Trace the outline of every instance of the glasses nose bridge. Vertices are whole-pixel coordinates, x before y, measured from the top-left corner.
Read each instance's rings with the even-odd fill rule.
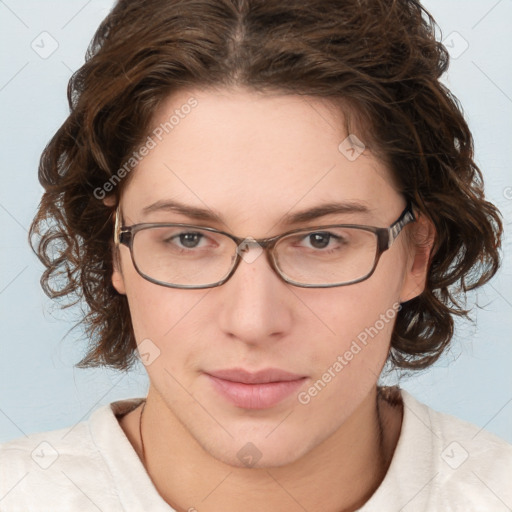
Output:
[[[245,238],[237,238],[233,240],[236,242],[236,254],[244,260],[243,253],[246,254],[249,248],[253,247],[261,252],[266,252],[268,258],[273,259],[272,251],[277,241],[281,237],[277,236],[266,238],[256,238],[249,236]]]
[[[251,236],[248,236],[244,238],[237,237],[233,237],[233,238],[237,245],[237,247],[249,245],[256,245],[260,247],[264,250],[271,250],[277,241],[280,237],[278,234],[277,236],[266,238],[255,238]]]
[[[277,268],[273,253],[273,249],[280,237],[278,234],[277,236],[266,238],[256,238],[249,236],[245,238],[237,238],[233,240],[237,243],[236,250],[236,261],[230,276],[231,278],[238,267],[241,260],[250,264],[254,262],[262,253],[266,253],[266,259],[272,271],[276,273],[278,277],[283,278]],[[249,250],[252,246],[256,251],[251,253]]]

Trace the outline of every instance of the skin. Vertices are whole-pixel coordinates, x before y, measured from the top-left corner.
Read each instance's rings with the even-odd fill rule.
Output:
[[[308,377],[299,391],[307,390],[350,346],[353,340],[395,304],[416,297],[424,288],[431,242],[419,247],[408,239],[416,235],[432,240],[432,228],[423,217],[407,227],[381,259],[374,274],[366,281],[349,286],[320,289],[295,287],[284,282],[272,270],[263,254],[250,263],[243,261],[229,281],[215,289],[183,290],[158,286],[142,278],[133,267],[128,248],[120,246],[112,281],[119,293],[127,295],[137,343],[149,338],[161,353],[147,368],[150,382],[143,423],[146,468],[161,496],[177,510],[220,511],[249,511],[354,510],[363,504],[381,483],[399,437],[403,411],[382,401],[383,443],[379,443],[375,387],[388,353],[393,324],[392,320],[306,405],[299,403],[296,392],[269,410],[242,410],[226,400],[213,387],[203,372],[239,367],[254,371],[271,366]],[[188,89],[175,93],[161,106],[154,120],[155,127],[193,96],[199,103],[136,167],[120,199],[125,226],[141,222],[186,222],[216,227],[242,237],[269,237],[298,227],[337,223],[355,223],[387,227],[398,218],[406,204],[385,166],[367,150],[352,162],[337,147],[348,136],[343,130],[342,115],[323,99],[275,94],[262,95],[245,89],[225,90]],[[370,207],[370,213],[333,214],[299,225],[280,225],[282,215],[332,201],[358,201]],[[197,221],[171,211],[142,214],[143,207],[166,198],[217,212],[225,223]],[[123,429],[140,456],[139,407],[119,420]],[[262,454],[257,464],[248,469],[236,455],[250,441]]]

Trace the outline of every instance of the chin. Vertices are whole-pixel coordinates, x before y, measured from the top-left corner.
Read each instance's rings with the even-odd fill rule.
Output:
[[[312,439],[308,444],[304,438],[304,432],[299,431],[294,435],[284,430],[280,434],[274,433],[268,436],[268,431],[264,433],[248,435],[240,435],[227,442],[212,443],[212,439],[198,440],[203,449],[212,457],[230,466],[238,468],[250,468],[255,469],[276,468],[293,464],[313,448],[317,444]]]

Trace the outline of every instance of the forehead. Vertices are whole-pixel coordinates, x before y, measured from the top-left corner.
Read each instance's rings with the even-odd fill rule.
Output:
[[[347,153],[347,134],[344,130],[343,112],[322,99],[295,95],[263,94],[244,89],[228,90],[189,89],[178,91],[161,104],[154,117],[149,137],[153,140],[152,147],[136,166],[122,201],[132,216],[148,205],[157,201],[173,199],[194,206],[215,210],[227,218],[235,218],[244,223],[271,222],[294,209],[301,210],[324,202],[361,201],[378,210],[399,197],[387,169],[367,149],[357,156],[361,148]],[[364,133],[356,135],[364,144]]]

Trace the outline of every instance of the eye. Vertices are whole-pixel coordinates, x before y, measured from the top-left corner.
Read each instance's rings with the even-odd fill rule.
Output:
[[[202,249],[208,247],[215,246],[215,240],[211,237],[209,233],[194,229],[186,230],[182,227],[157,227],[146,230],[146,240],[150,243],[157,244],[163,249],[189,250]]]
[[[201,241],[204,237],[204,235],[200,233],[196,232],[185,232],[171,237],[171,240],[178,239],[180,244],[185,247],[191,249],[196,248]]]
[[[301,245],[307,248],[311,248],[320,250],[325,249],[334,249],[339,248],[347,243],[348,241],[346,237],[326,231],[318,231],[314,232],[311,232],[301,237]]]
[[[332,234],[327,232],[315,232],[317,233],[312,233],[308,235],[308,240],[312,247],[319,249],[322,249],[328,246],[331,240]]]

